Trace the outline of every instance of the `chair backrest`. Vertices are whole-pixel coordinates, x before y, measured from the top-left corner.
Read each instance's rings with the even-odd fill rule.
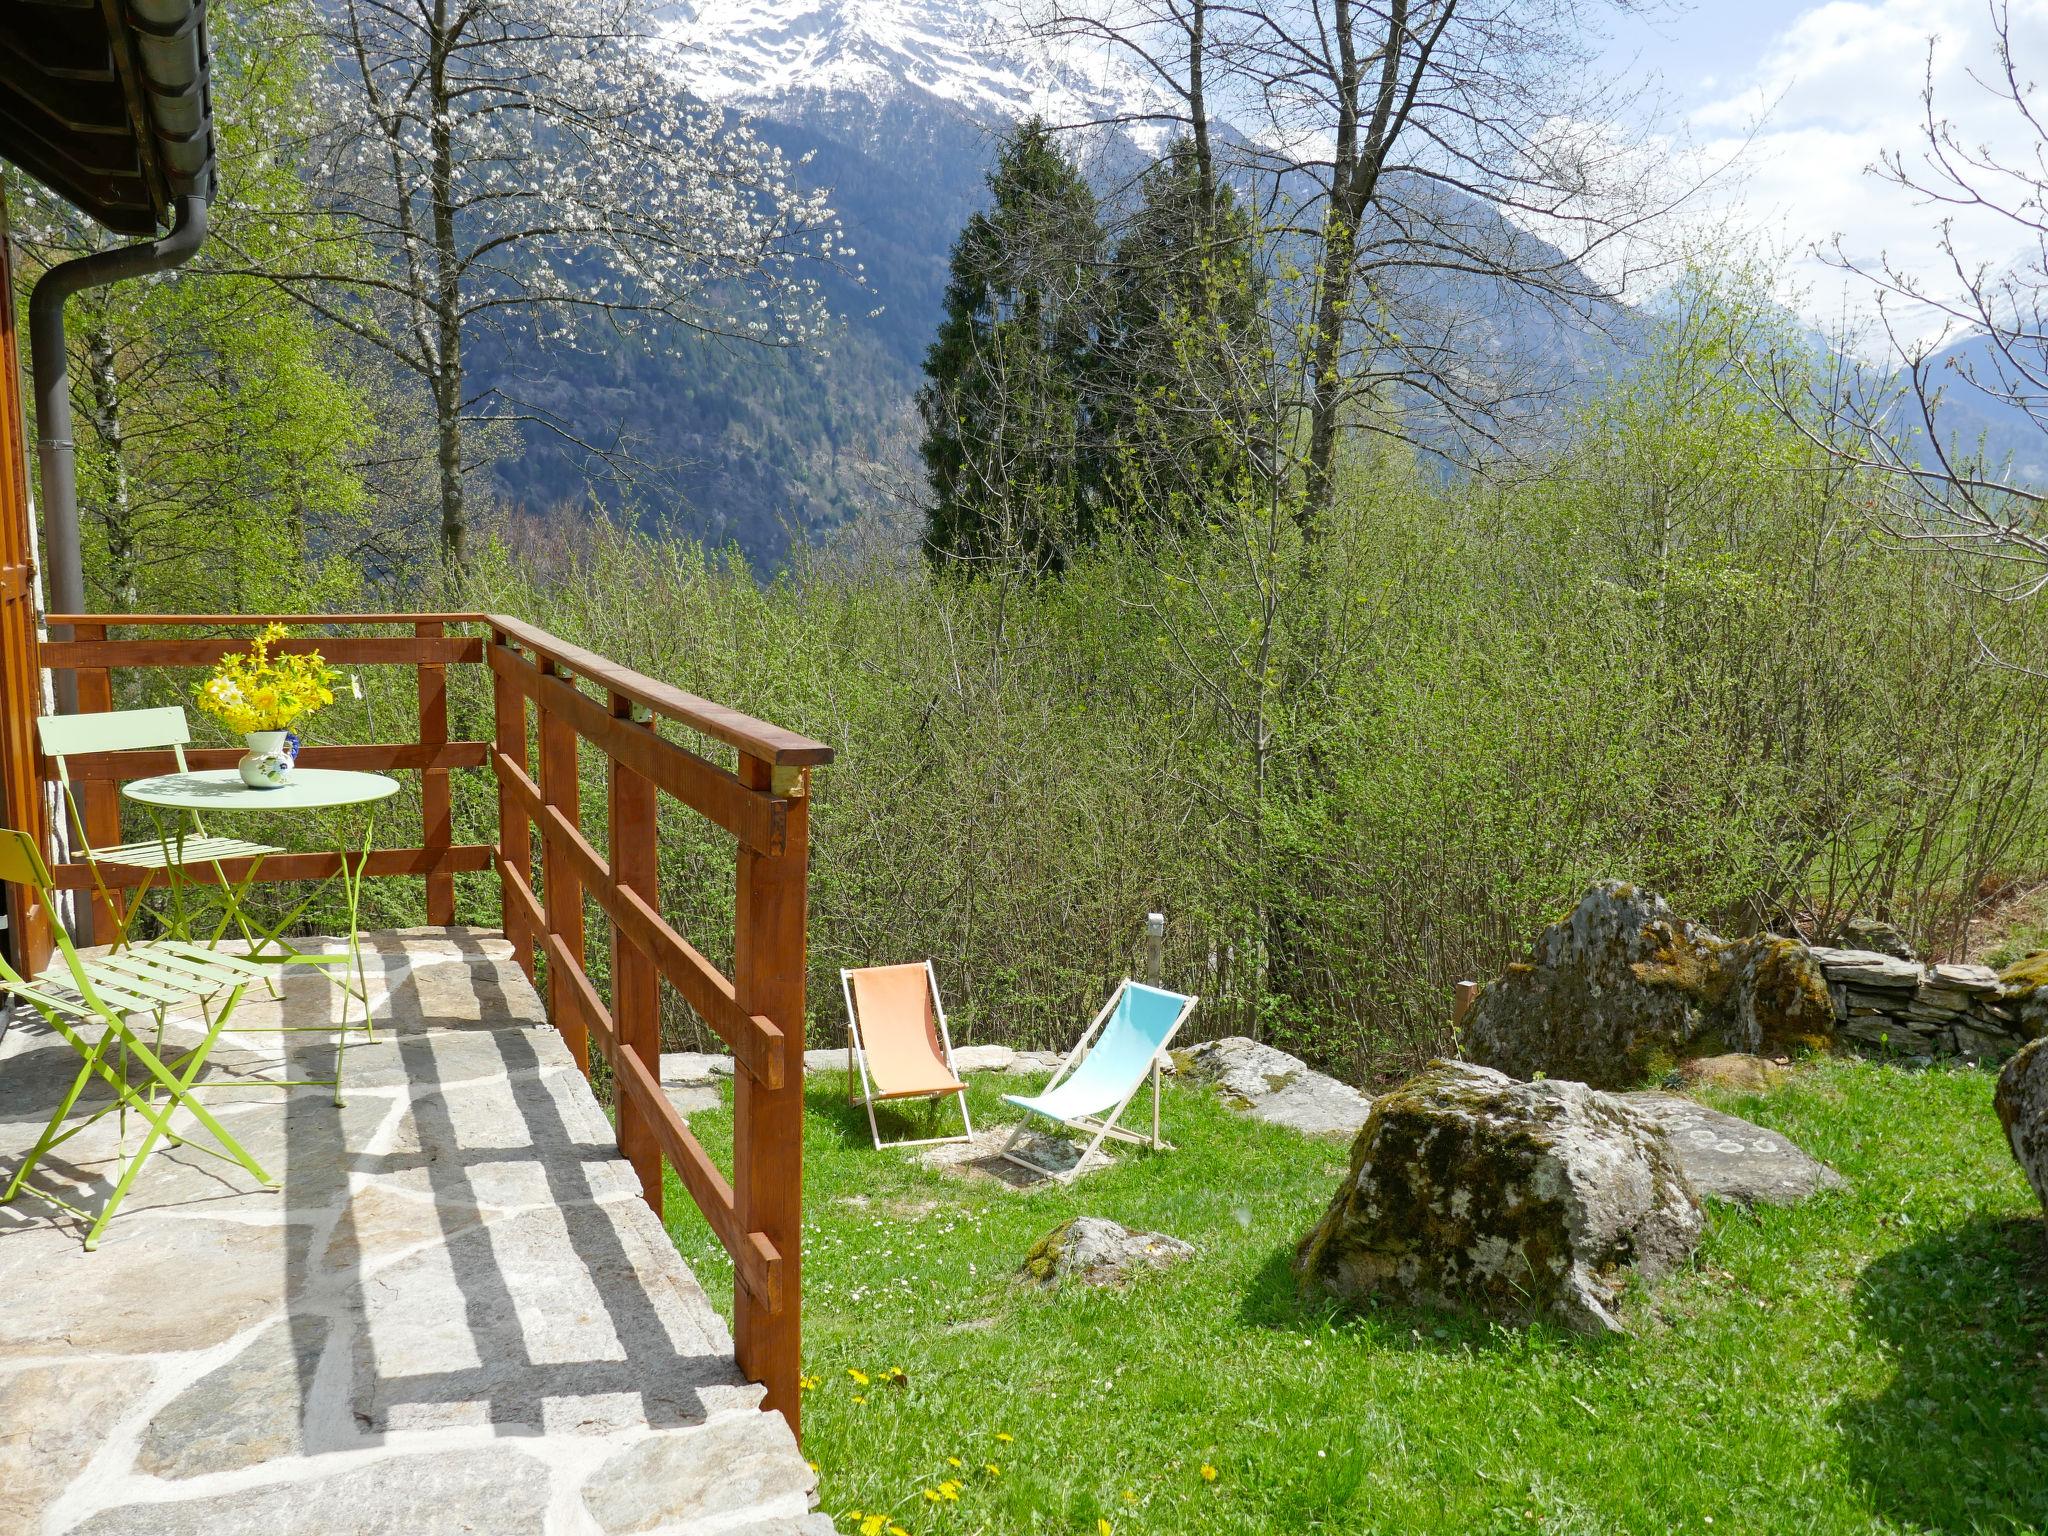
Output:
[[[1063,1098],[1094,1103],[1100,1107],[1086,1112],[1094,1113],[1121,1103],[1138,1086],[1196,999],[1127,979],[1121,986],[1110,1013],[1084,1058],[1057,1087]]]
[[[154,708],[39,717],[38,730],[44,753],[58,759],[82,753],[182,747],[191,740],[186,714],[180,705]]]
[[[929,1080],[934,1061],[944,1067],[947,1060],[929,967],[921,962],[850,970],[846,975],[869,1075],[882,1085]]]
[[[28,834],[9,828],[0,828],[0,882],[32,886],[45,896],[49,895],[51,879],[34,841]]]

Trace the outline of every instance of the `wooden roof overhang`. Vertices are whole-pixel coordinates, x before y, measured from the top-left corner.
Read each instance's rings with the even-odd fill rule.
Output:
[[[203,0],[0,0],[0,158],[18,166],[59,196],[116,233],[146,237],[171,224],[178,199],[213,195],[214,161]]]

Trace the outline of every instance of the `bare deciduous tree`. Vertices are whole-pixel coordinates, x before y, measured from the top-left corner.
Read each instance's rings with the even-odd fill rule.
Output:
[[[848,257],[824,194],[798,186],[792,164],[742,123],[688,98],[677,52],[657,38],[640,0],[337,0],[311,13],[337,62],[324,82],[311,162],[314,196],[376,251],[370,264],[309,237],[289,264],[268,271],[327,319],[390,354],[430,392],[436,424],[442,553],[451,567],[463,561],[469,430],[483,421],[554,420],[493,392],[471,389],[464,350],[479,327],[522,325],[540,342],[568,342],[588,322],[665,340],[690,331],[780,347],[818,339],[827,313],[808,264]]]
[[[1779,370],[1777,393],[1796,421],[1827,424],[1807,429],[1840,458],[1877,474],[1890,491],[1878,508],[1891,531],[1905,541],[1953,557],[1955,570],[1978,590],[2015,602],[2048,592],[2048,505],[2040,488],[2038,464],[1990,462],[1975,446],[1976,424],[1998,415],[2030,424],[2048,460],[2048,132],[2033,85],[2014,56],[2011,15],[2004,0],[1989,0],[1993,61],[1969,75],[1987,105],[2027,142],[2005,153],[1961,129],[1936,103],[1934,45],[1929,44],[1918,149],[1886,151],[1871,172],[1941,212],[1935,236],[1941,271],[1930,277],[1891,257],[1862,262],[1835,246],[1835,264],[1875,285],[1879,328],[1891,355],[1882,369],[1862,365],[1838,378],[1825,397],[1784,387],[1790,370]],[[2003,265],[1970,257],[1959,217],[2009,236],[2023,254]],[[1931,335],[1920,324],[1931,311],[1942,323]]]

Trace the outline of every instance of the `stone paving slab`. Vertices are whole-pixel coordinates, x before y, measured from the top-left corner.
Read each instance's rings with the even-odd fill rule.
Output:
[[[333,1023],[341,994],[316,972],[289,973],[277,999],[252,989],[205,1078],[207,1102],[282,1187],[266,1191],[237,1167],[184,1145],[154,1156],[94,1254],[83,1252],[79,1223],[24,1195],[0,1215],[0,1535],[280,1536],[627,1536],[631,1533],[829,1532],[832,1523],[813,1513],[814,1479],[780,1417],[759,1412],[760,1390],[738,1375],[726,1326],[644,1203],[597,1104],[500,935],[449,928],[372,936],[366,967],[379,1035],[350,1038],[342,1107],[328,1088],[267,1086],[263,1079],[333,1072]],[[0,1046],[0,1179],[10,1174],[75,1069],[77,1057],[37,1021],[20,1019]],[[110,1114],[43,1164],[48,1187],[90,1210],[109,1189],[124,1130]],[[173,1016],[164,1047],[192,1039],[196,1020]]]

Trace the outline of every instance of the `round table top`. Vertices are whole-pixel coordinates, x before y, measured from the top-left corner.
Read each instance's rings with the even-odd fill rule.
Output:
[[[350,770],[294,768],[281,786],[259,789],[246,786],[235,768],[158,775],[122,784],[122,795],[141,804],[181,809],[213,810],[308,810],[377,802],[397,793],[399,781],[382,774]]]

